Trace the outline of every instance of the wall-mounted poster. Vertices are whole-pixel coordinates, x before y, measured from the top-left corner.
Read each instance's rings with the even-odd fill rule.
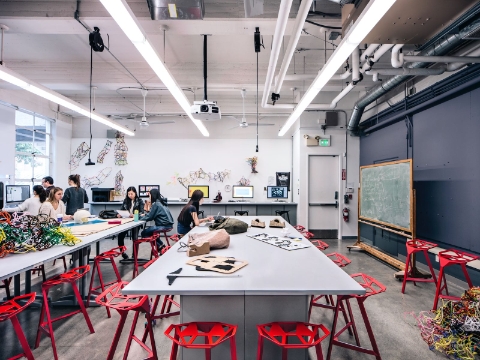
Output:
[[[160,186],[158,185],[139,185],[139,197],[145,197],[145,198],[149,196],[148,192],[152,189],[156,189],[160,191]]]
[[[290,190],[290,172],[277,172],[276,175],[276,185],[279,186],[287,186],[289,192]]]

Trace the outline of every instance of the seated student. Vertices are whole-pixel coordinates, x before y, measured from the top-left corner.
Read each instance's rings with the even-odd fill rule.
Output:
[[[137,192],[135,187],[129,187],[127,190],[127,195],[124,200],[120,210],[129,211],[131,217],[133,217],[135,210],[138,210],[139,216],[143,214],[144,210],[144,204],[143,200],[138,197]],[[127,234],[127,230],[118,234],[118,246],[124,246],[124,240]],[[128,259],[128,255],[124,252],[122,255],[123,259]],[[121,217],[120,213],[117,217]]]
[[[198,215],[199,207],[203,203],[204,193],[200,190],[195,190],[192,194],[190,201],[184,206],[178,217],[177,232],[182,235],[186,234],[192,229],[191,225],[193,222],[193,226],[198,226],[201,222],[213,221],[214,218],[210,216],[204,219],[198,219]]]
[[[26,212],[31,215],[35,216],[39,214],[39,210],[41,206],[46,200],[46,193],[44,189],[41,185],[34,185],[33,188],[33,196],[25,201],[17,207],[9,208],[3,208],[3,211],[10,212]]]
[[[172,216],[163,197],[162,197],[158,189],[152,189],[149,193],[149,199],[151,204],[151,208],[149,213],[144,216],[140,218],[140,220],[147,221],[155,220],[155,226],[151,226],[143,230],[141,236],[146,237],[152,236],[155,231],[161,230],[172,229],[173,227],[174,221]],[[157,246],[159,250],[165,246],[161,240],[157,238]]]
[[[39,214],[43,214],[47,215],[53,219],[57,221],[57,215],[62,215],[63,220],[69,220],[73,218],[73,216],[65,214],[66,210],[66,207],[62,200],[63,194],[63,189],[58,187],[53,187],[55,188],[51,189],[49,195],[47,199],[41,206],[39,210]]]

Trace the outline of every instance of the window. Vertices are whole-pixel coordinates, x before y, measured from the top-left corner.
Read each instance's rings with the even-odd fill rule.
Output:
[[[21,184],[30,185],[40,184],[43,177],[50,175],[51,131],[51,121],[35,114],[21,111],[16,111],[15,118],[16,131],[15,154],[15,184]]]

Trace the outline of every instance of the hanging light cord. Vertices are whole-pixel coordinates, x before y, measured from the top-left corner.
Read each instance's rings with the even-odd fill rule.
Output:
[[[92,135],[92,120],[91,116],[92,112],[92,83],[93,63],[93,49],[91,46],[91,50],[90,69],[90,120],[89,118],[90,124],[89,123],[90,129],[90,137],[89,156],[89,163],[91,159]]]
[[[257,96],[256,100],[257,112],[257,134],[256,132],[257,139],[256,152],[258,152],[259,151],[258,146],[258,136],[259,118],[259,113],[258,109],[259,101],[258,95],[259,91],[259,57],[258,59],[259,54],[258,52],[256,53],[257,57],[257,81],[256,88]]]

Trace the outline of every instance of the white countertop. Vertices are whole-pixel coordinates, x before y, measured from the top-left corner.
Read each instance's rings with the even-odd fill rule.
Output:
[[[249,228],[247,233],[231,235],[230,246],[226,249],[215,249],[211,251],[212,255],[231,257],[248,261],[248,265],[234,273],[242,276],[235,278],[177,278],[171,286],[168,285],[167,275],[181,267],[181,275],[196,274],[207,274],[222,275],[211,271],[207,273],[196,271],[194,266],[186,265],[188,258],[185,252],[178,252],[179,244],[177,243],[159,259],[137,277],[123,289],[123,294],[143,294],[154,295],[167,294],[190,295],[299,295],[322,294],[364,294],[365,290],[354,280],[313,245],[309,248],[290,251],[247,237],[246,234],[267,233],[280,236],[281,229],[269,228],[268,224],[270,220],[279,217],[265,216],[244,216],[235,218],[250,223],[252,219],[259,218],[267,224],[266,229],[254,228]],[[205,232],[209,231],[207,227],[195,227],[191,232]],[[300,235],[291,225],[287,224],[292,236]],[[303,238],[302,242],[310,244],[308,240]]]

